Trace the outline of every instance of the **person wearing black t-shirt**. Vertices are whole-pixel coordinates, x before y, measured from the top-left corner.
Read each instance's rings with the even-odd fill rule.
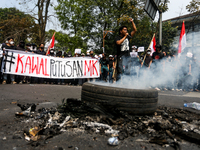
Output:
[[[152,63],[151,68],[157,72],[158,71],[160,70],[156,70],[157,66],[160,66],[162,64],[159,64],[161,59],[164,58],[164,54],[165,53],[161,52],[162,46],[159,44],[158,44],[154,47],[156,47],[156,53],[155,51],[152,55],[152,61],[149,63]]]
[[[164,55],[161,51],[162,47],[159,43],[157,46],[156,44],[156,52],[153,53],[152,58],[153,60],[158,61],[156,60],[161,60],[164,56]]]
[[[106,57],[106,54],[104,53],[103,52],[102,57],[100,60],[100,69],[101,79],[107,82],[107,76],[109,73],[109,61]]]
[[[132,24],[133,30],[129,36],[129,34],[127,30],[127,27],[125,26],[121,26],[119,29],[119,34],[115,39],[115,43],[117,51],[117,79],[118,81],[121,77],[122,72],[123,68],[122,61],[124,62],[124,61],[128,59],[126,58],[130,56],[129,45],[129,41],[133,36],[137,30],[137,29],[133,21],[133,19],[129,19],[129,20]],[[128,69],[128,64],[129,63],[125,62],[125,68]],[[122,60],[123,58],[125,60]]]
[[[46,52],[44,50],[44,44],[42,42],[39,46],[39,48],[36,52],[36,54],[42,55],[46,55]]]
[[[150,62],[151,66],[152,67],[150,67],[154,74],[154,79],[159,78],[161,77],[157,76],[161,74],[159,73],[163,74],[160,72],[163,72],[163,67],[161,63],[162,63],[161,60],[162,59],[164,58],[164,54],[165,53],[161,52],[162,46],[159,44],[158,44],[154,47],[156,47],[156,53],[155,51],[152,55],[152,61]],[[156,88],[157,90],[161,90],[157,87]]]

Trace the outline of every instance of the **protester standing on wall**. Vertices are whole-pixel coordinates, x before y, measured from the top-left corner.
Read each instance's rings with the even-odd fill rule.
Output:
[[[133,36],[137,30],[132,18],[128,20],[131,22],[133,30],[129,36],[129,34],[127,30],[127,26],[121,26],[119,29],[119,35],[115,38],[115,42],[117,50],[117,80],[119,80],[121,78],[123,67],[122,61],[126,61],[129,57],[130,59],[129,43],[129,41]],[[127,67],[127,63],[125,63],[126,65],[126,69],[128,69]]]

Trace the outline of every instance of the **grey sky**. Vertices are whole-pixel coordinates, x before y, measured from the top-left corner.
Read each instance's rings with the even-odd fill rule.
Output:
[[[178,17],[182,15],[188,14],[190,12],[187,12],[186,7],[192,0],[170,0],[169,6],[169,10],[167,12],[163,13],[163,20],[172,19],[170,18]]]
[[[189,12],[188,13],[186,9],[186,5],[188,5],[190,1],[191,1],[193,0],[170,0],[169,6],[169,10],[167,12],[163,13],[163,20],[166,20],[171,18],[178,17],[178,16],[188,14]],[[18,1],[14,0],[1,0],[0,7],[4,7],[2,8],[9,7],[15,7],[19,9],[22,8],[18,3],[19,3],[19,0]],[[53,26],[55,30],[60,30],[60,26],[58,24],[50,25],[48,23],[47,30],[51,28],[53,27],[51,26]],[[158,19],[158,15],[157,15],[155,20],[157,20]]]

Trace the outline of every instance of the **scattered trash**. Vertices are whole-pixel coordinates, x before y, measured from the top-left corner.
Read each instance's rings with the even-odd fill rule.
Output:
[[[136,142],[149,142],[149,140],[139,139],[137,139]]]
[[[49,143],[48,139],[52,138],[57,135],[70,130],[76,133],[95,133],[111,137],[107,140],[109,145],[119,145],[119,140],[123,140],[131,136],[136,137],[141,134],[148,135],[148,137],[135,140],[138,142],[148,142],[157,144],[166,147],[172,146],[177,148],[180,147],[182,139],[195,143],[199,144],[200,138],[200,116],[182,109],[178,109],[161,106],[159,106],[157,111],[151,115],[140,116],[136,115],[130,115],[125,112],[114,110],[110,110],[110,112],[106,112],[102,109],[94,105],[89,105],[79,100],[75,99],[63,99],[63,104],[56,107],[48,108],[33,109],[36,112],[31,111],[33,104],[20,105],[23,110],[21,113],[16,114],[16,120],[20,121],[25,123],[27,128],[24,131],[24,136],[25,140],[29,142],[33,146],[37,146]],[[97,137],[93,137],[93,141],[97,141]],[[76,147],[68,146],[68,148],[76,149]]]
[[[30,141],[31,140],[30,137],[27,136],[25,132],[24,134],[25,138],[25,140]]]
[[[158,144],[162,146],[162,145],[169,144],[169,143],[164,137],[160,136],[156,136],[156,137],[151,138],[149,142],[152,143]]]
[[[19,104],[16,105],[21,108],[22,111],[24,111],[30,108],[31,106],[31,110],[29,111],[35,111],[36,109],[36,105],[34,103],[30,104],[29,103],[25,105]]]
[[[31,107],[30,106],[27,110],[20,112],[16,112],[15,115],[18,116],[30,116],[31,111]]]
[[[59,112],[56,112],[53,117],[52,119],[53,121],[58,120],[60,119],[61,115]]]
[[[33,136],[36,136],[40,130],[38,127],[33,127],[35,128],[32,128],[29,130],[29,134]]]
[[[115,146],[119,145],[119,142],[118,137],[112,137],[108,139],[108,144],[111,145]]]
[[[38,141],[40,138],[40,136],[32,136],[31,139],[33,141]]]
[[[8,139],[5,137],[2,138],[3,142],[4,141]]]
[[[70,116],[67,116],[63,122],[63,123],[60,124],[60,127],[63,127],[66,122],[70,119]]]
[[[17,102],[11,102],[11,104],[17,104]]]
[[[13,139],[22,139],[21,135],[17,134],[15,135],[13,135]]]
[[[184,103],[184,107],[195,108],[193,109],[200,110],[200,103],[194,102],[192,103]]]

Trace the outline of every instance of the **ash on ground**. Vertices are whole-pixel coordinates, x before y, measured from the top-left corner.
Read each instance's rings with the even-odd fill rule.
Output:
[[[98,135],[104,136],[108,139],[114,137],[116,143],[104,143],[116,147],[120,147],[124,140],[131,137],[135,137],[136,142],[145,142],[155,144],[161,148],[166,147],[174,149],[181,149],[184,142],[194,143],[199,146],[200,142],[200,115],[184,109],[168,108],[170,107],[159,106],[157,110],[154,114],[142,116],[136,115],[130,115],[125,112],[118,111],[114,109],[112,110],[106,110],[103,108],[94,104],[85,103],[78,99],[72,99],[63,99],[62,104],[57,107],[36,109],[36,104],[17,105],[23,110],[20,112],[16,112],[15,117],[16,115],[15,122],[21,124],[13,134],[13,139],[21,139],[32,147],[41,147],[48,144],[48,140],[65,132],[72,131],[75,133],[89,134],[94,135],[94,133]],[[149,149],[146,147],[140,147],[144,149]],[[97,137],[93,137],[94,142]],[[2,140],[6,140],[5,136]],[[72,146],[67,147],[72,149]],[[142,138],[140,138],[142,134]]]

